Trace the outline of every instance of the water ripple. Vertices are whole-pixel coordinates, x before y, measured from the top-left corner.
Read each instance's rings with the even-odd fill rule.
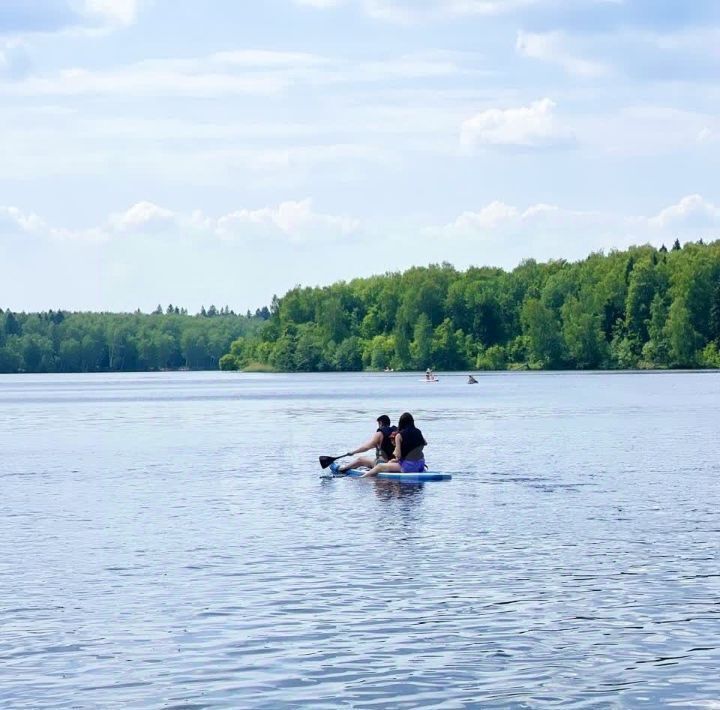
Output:
[[[718,378],[686,375],[510,375],[483,377],[480,388],[465,388],[449,378],[431,393],[417,388],[412,378],[354,375],[237,377],[166,373],[155,376],[50,376],[0,380],[0,479],[0,703],[5,707],[141,707],[484,708],[719,707],[720,575],[717,570],[720,490],[716,424],[720,410]],[[429,439],[428,456],[434,468],[456,472],[451,483],[406,486],[392,482],[318,478],[317,455],[345,450],[366,438],[379,411],[399,412],[411,406]]]

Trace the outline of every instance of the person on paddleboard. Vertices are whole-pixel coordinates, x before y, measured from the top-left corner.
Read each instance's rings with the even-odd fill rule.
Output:
[[[402,414],[399,420],[397,433],[395,437],[395,446],[392,459],[386,462],[379,462],[361,477],[375,476],[381,472],[421,473],[427,469],[424,456],[424,448],[427,443],[421,431],[415,427],[414,418],[409,412]]]
[[[386,463],[394,457],[395,444],[394,439],[399,427],[391,426],[391,421],[388,415],[382,415],[377,418],[378,429],[367,442],[347,453],[352,456],[375,449],[375,457],[359,457],[346,464],[341,465],[338,469],[340,473],[352,468],[372,468],[381,463]]]

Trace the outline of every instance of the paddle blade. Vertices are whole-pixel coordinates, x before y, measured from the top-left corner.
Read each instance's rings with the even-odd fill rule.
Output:
[[[322,469],[325,469],[330,466],[330,465],[334,460],[335,462],[335,458],[328,456],[320,456],[319,459],[320,464]]]

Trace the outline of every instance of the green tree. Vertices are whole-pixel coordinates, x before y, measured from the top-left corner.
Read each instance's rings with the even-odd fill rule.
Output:
[[[468,367],[464,355],[464,333],[460,330],[456,330],[450,318],[445,318],[441,324],[435,329],[432,339],[431,360],[435,367],[444,370],[453,370]]]
[[[643,356],[646,362],[654,366],[665,366],[669,364],[670,358],[670,348],[665,328],[668,317],[668,308],[665,300],[660,294],[656,294],[651,305],[650,314],[650,319],[648,327],[649,339],[644,345],[642,349]]]
[[[630,277],[626,306],[626,326],[628,335],[636,338],[641,342],[645,342],[648,338],[648,323],[650,316],[650,307],[656,292],[656,278],[654,268],[649,258],[636,262]]]
[[[539,367],[557,368],[561,365],[563,357],[563,343],[560,330],[560,324],[552,311],[537,298],[530,298],[524,304],[521,317],[523,330],[523,334],[528,338],[527,344],[530,358]]]
[[[410,347],[411,351],[413,366],[418,369],[424,369],[430,366],[434,366],[432,361],[433,339],[433,328],[429,317],[426,313],[421,313],[417,320],[414,330],[414,337]]]
[[[671,364],[676,367],[693,367],[698,363],[696,354],[698,339],[697,332],[693,329],[685,302],[682,298],[676,298],[670,307],[666,326],[666,332],[670,347],[670,356]]]
[[[295,370],[305,372],[309,372],[328,369],[327,362],[324,358],[324,353],[323,340],[318,327],[313,324],[304,324],[298,330],[298,334],[297,343],[295,351]]]
[[[584,369],[600,368],[605,362],[608,354],[607,344],[601,326],[601,319],[598,313],[594,313],[589,303],[582,303],[578,298],[571,296],[562,307],[562,333],[570,357],[579,368]]]
[[[355,371],[362,370],[363,365],[362,348],[362,341],[358,336],[353,336],[344,340],[340,343],[335,351],[335,357],[334,361],[335,369],[342,371]]]
[[[283,335],[273,345],[268,358],[269,364],[275,369],[282,371],[295,371],[295,343],[294,338],[288,335]]]
[[[209,360],[208,351],[207,337],[204,331],[198,328],[184,331],[181,338],[181,351],[187,367],[191,369],[200,369]]]
[[[376,335],[371,341],[367,342],[363,352],[363,362],[373,370],[383,370],[386,368],[394,366],[395,350],[395,338],[391,335]]]
[[[61,342],[59,350],[59,357],[58,370],[65,372],[78,372],[82,370],[82,346],[80,342],[74,338],[69,338]]]

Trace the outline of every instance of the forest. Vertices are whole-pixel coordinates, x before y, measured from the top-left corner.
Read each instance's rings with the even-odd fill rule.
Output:
[[[447,263],[337,283],[324,287],[296,287],[272,303],[269,319],[257,329],[236,339],[219,363],[224,370],[329,371],[436,369],[443,370],[720,368],[720,241],[680,243],[677,239],[670,250],[644,245],[607,253],[594,253],[580,262],[526,260],[510,272],[498,268],[480,267],[459,271]]]
[[[447,370],[720,368],[720,241],[679,243],[677,239],[671,249],[639,246],[626,250],[592,254],[580,262],[525,260],[512,271],[478,266],[461,271],[446,263],[316,287],[297,286],[267,307],[242,315],[212,306],[193,316],[175,306],[157,307],[153,313],[105,313],[54,311],[24,314],[0,309],[0,373],[143,371],[174,369],[272,370],[293,372],[426,369]]]
[[[188,315],[185,309],[169,305],[164,311],[160,305],[152,314],[134,313],[106,313],[51,311],[39,313],[17,313],[0,309],[0,373],[34,372],[78,372],[143,371],[173,369],[217,369],[221,357],[239,337],[253,335],[270,315],[266,307],[253,315],[237,316],[227,308],[203,308],[198,315]]]

